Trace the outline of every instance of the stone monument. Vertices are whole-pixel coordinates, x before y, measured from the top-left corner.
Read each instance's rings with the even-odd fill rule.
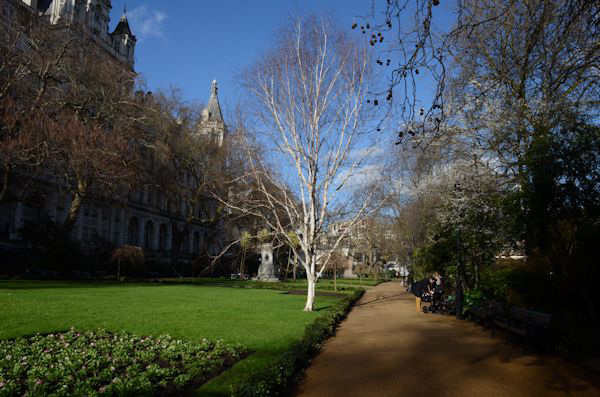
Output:
[[[342,277],[345,278],[357,278],[357,276],[353,271],[354,259],[351,255],[344,258],[346,258],[346,263],[344,267],[344,272]]]
[[[273,262],[273,247],[272,243],[265,243],[261,245],[261,263],[259,267],[257,276],[254,280],[266,282],[278,282],[279,280],[275,275],[274,267]]]

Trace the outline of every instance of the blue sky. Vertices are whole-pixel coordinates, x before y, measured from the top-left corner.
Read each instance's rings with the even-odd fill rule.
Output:
[[[367,14],[369,1],[359,0],[336,1],[332,0],[272,0],[248,1],[156,0],[152,1],[132,0],[112,0],[111,29],[115,27],[126,3],[131,30],[138,39],[135,58],[135,69],[144,76],[150,89],[164,88],[175,85],[182,89],[187,99],[206,102],[209,97],[211,80],[215,77],[219,83],[219,92],[222,104],[234,105],[241,94],[235,79],[236,73],[253,62],[262,51],[268,48],[273,41],[273,33],[285,17],[294,11],[321,10],[331,10],[341,23],[350,26],[355,15]]]
[[[132,33],[138,38],[135,57],[135,69],[145,77],[149,89],[155,90],[173,85],[182,88],[185,99],[206,102],[209,97],[211,80],[215,77],[219,83],[219,95],[225,111],[236,103],[243,93],[236,82],[236,73],[254,61],[262,51],[270,47],[274,40],[273,35],[280,23],[291,13],[313,11],[317,12],[324,11],[334,15],[342,25],[350,26],[357,17],[369,14],[371,0],[228,0],[224,1],[186,0],[113,0],[110,26],[112,30],[122,14],[125,4]],[[385,4],[385,0],[378,0],[377,4]],[[438,10],[442,12],[441,5]]]

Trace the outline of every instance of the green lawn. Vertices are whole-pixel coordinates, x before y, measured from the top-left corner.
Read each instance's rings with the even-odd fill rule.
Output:
[[[202,388],[203,394],[227,394],[229,385],[245,373],[269,364],[294,340],[300,337],[306,325],[340,299],[331,297],[317,297],[315,313],[302,312],[305,296],[286,294],[279,290],[234,288],[188,284],[131,284],[84,282],[0,281],[0,339],[66,330],[72,327],[82,330],[94,330],[100,328],[114,331],[123,330],[143,335],[155,335],[168,334],[176,338],[189,340],[222,339],[228,343],[239,343],[254,353]]]

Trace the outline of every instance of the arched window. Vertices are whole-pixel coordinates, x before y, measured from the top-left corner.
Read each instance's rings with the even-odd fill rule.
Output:
[[[153,222],[149,220],[146,223],[144,231],[144,248],[151,249],[153,249],[154,235],[154,227]]]
[[[197,231],[196,231],[193,236],[193,254],[199,254],[200,246],[200,233]]]
[[[161,224],[159,230],[159,250],[166,250],[167,245],[168,231],[167,227],[165,224]]]
[[[136,217],[132,217],[130,221],[128,226],[127,243],[131,245],[139,245],[139,223]]]
[[[190,251],[190,239],[189,232],[186,228],[183,233],[182,247],[182,251],[186,253],[189,253]]]

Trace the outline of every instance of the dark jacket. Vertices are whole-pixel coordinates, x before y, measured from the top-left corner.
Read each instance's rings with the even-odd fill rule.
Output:
[[[413,284],[410,291],[412,293],[417,297],[421,297],[423,294],[423,292],[427,291],[427,287],[430,283],[429,277],[419,281]]]

